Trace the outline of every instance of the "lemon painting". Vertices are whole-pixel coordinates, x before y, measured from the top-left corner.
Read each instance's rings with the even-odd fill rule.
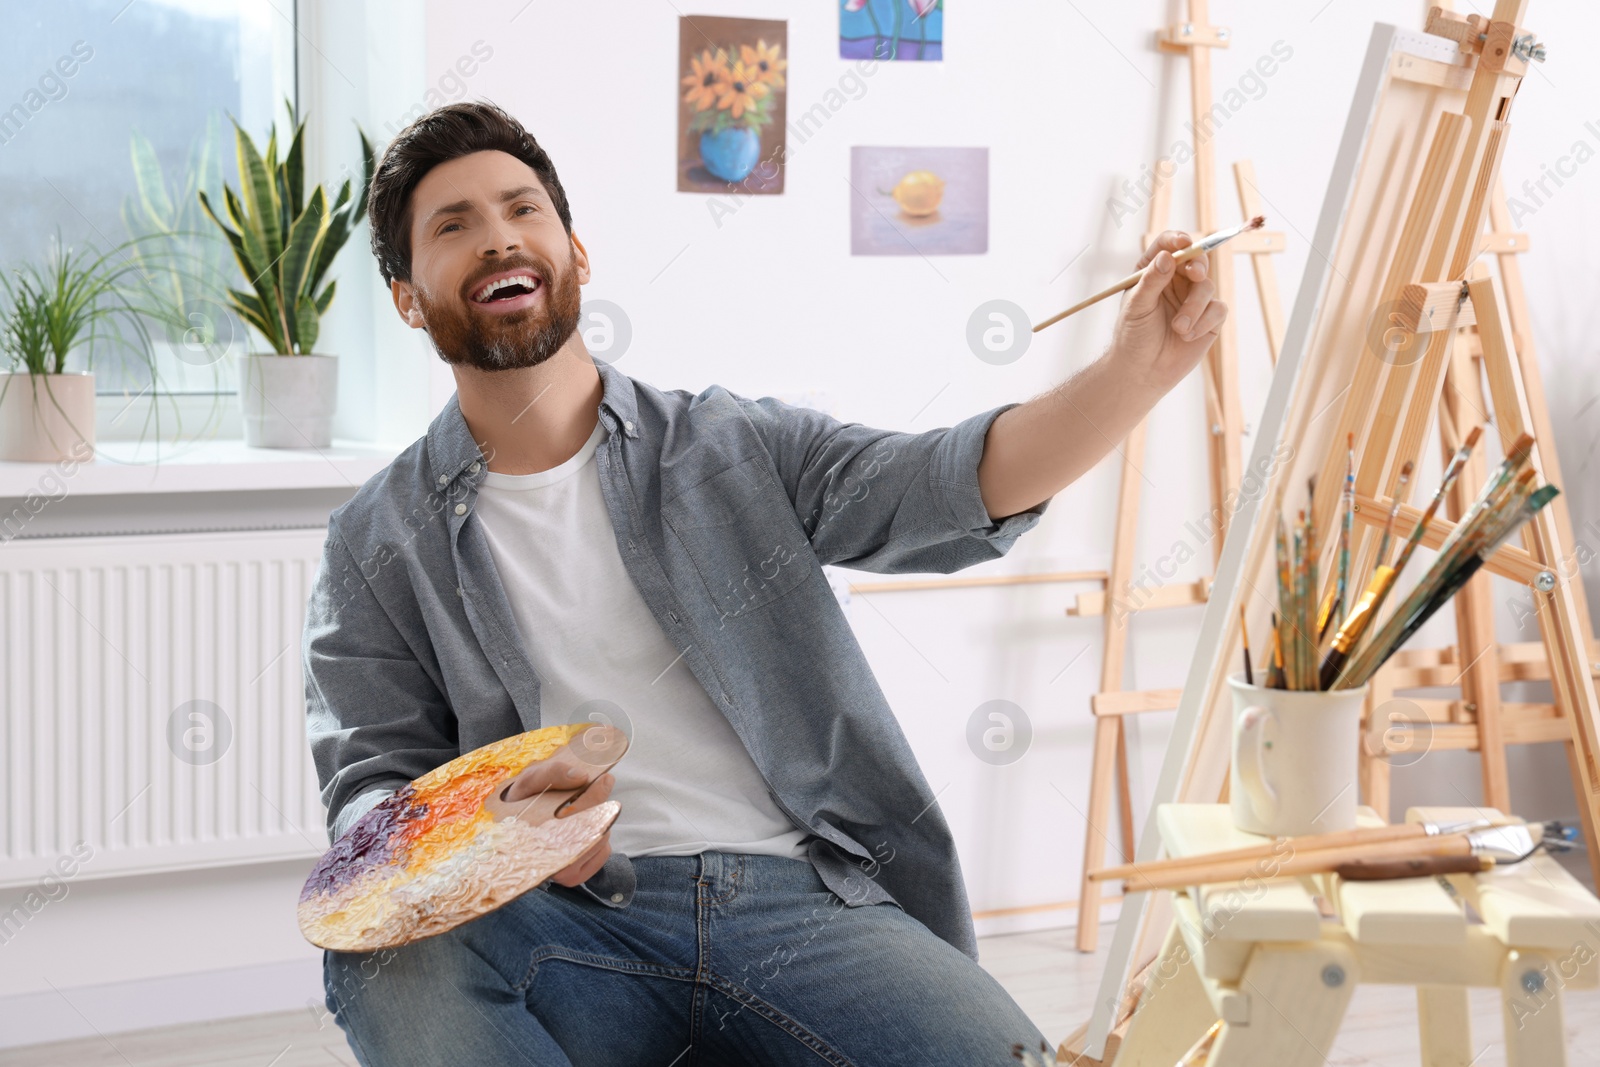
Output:
[[[851,157],[851,251],[853,255],[905,255],[982,254],[988,251],[988,149],[955,147],[855,147]]]

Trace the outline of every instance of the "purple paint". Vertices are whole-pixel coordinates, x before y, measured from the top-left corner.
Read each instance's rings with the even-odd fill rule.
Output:
[[[340,889],[377,868],[403,861],[403,857],[396,856],[394,845],[404,825],[426,815],[429,805],[415,800],[415,787],[410,782],[373,807],[330,847],[308,877],[299,899],[303,902],[317,895],[337,893]]]

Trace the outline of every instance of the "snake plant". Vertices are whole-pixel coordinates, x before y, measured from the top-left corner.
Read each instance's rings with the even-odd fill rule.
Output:
[[[374,163],[373,146],[357,125],[364,156],[360,192],[352,199],[351,181],[346,179],[330,208],[324,187],[317,185],[308,198],[304,196],[303,137],[305,122],[297,117],[293,104],[286,101],[294,134],[285,157],[279,162],[277,130],[274,122],[264,154],[233,117],[241,194],[223,185],[227,223],[219,218],[203,190],[197,194],[203,209],[226,236],[246,280],[247,290],[228,288],[227,295],[230,308],[263,335],[275,354],[310,354],[318,336],[320,320],[334,297],[335,281],[323,282],[325,273],[366,210]]]

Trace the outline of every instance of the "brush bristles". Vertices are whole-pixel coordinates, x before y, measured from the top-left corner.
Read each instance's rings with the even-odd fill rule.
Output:
[[[1257,215],[1250,220],[1247,230],[1255,230],[1263,227],[1266,221],[1264,215]]]

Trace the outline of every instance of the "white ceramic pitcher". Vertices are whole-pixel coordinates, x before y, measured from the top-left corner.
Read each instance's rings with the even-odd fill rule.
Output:
[[[1240,675],[1229,677],[1234,707],[1230,794],[1232,821],[1239,830],[1266,835],[1298,835],[1348,830],[1356,825],[1358,759],[1361,711],[1368,687],[1328,691],[1282,690],[1247,684]]]

